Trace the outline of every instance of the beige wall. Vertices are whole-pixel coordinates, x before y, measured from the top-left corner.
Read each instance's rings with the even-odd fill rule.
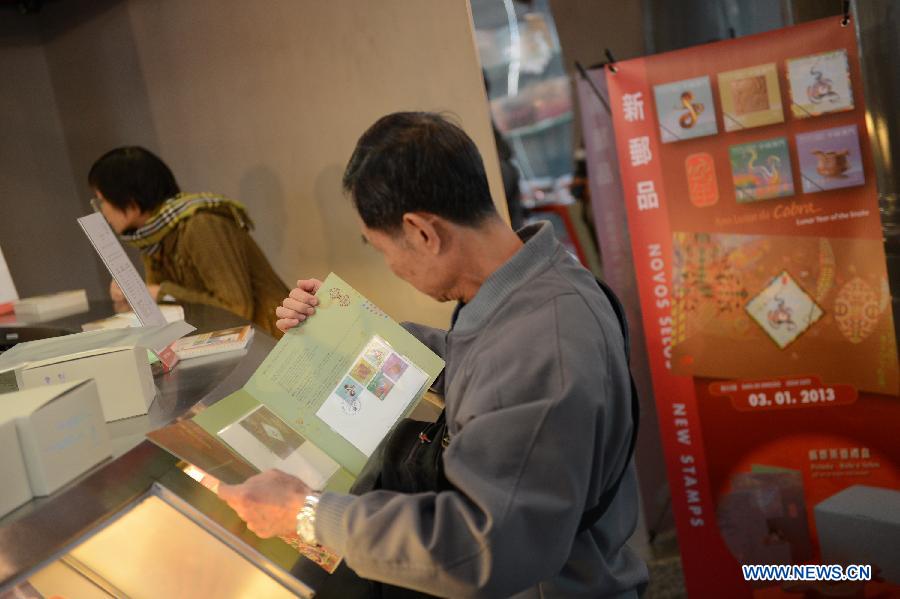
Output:
[[[505,204],[466,0],[380,0],[376,2],[281,0],[260,3],[237,0],[108,0],[47,6],[45,13],[46,53],[73,172],[79,188],[92,161],[111,146],[142,143],[168,161],[184,190],[210,190],[230,195],[247,203],[257,224],[255,236],[280,275],[290,284],[299,276],[324,276],[333,269],[393,316],[444,325],[452,306],[441,306],[394,279],[374,251],[362,245],[351,203],[341,194],[340,177],[358,136],[379,116],[399,109],[452,111],[482,150],[497,205]]]
[[[74,220],[81,215],[79,192],[73,181],[57,106],[36,18],[23,17],[5,10],[0,22],[0,244],[21,297],[68,289],[85,288],[95,297],[102,293],[103,282],[96,261],[91,258],[91,247]],[[66,258],[74,252],[83,258],[74,264]]]

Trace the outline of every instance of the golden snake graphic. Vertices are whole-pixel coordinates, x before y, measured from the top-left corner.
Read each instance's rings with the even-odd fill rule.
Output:
[[[688,112],[679,117],[679,125],[685,129],[692,128],[698,120],[699,114],[703,112],[705,106],[701,103],[693,103],[694,96],[691,91],[686,91],[681,94],[681,103]]]
[[[745,155],[748,156],[747,172],[759,178],[760,184],[773,185],[780,183],[780,174],[779,170],[781,159],[775,155],[768,156],[766,160],[766,166],[756,166],[755,163],[759,155],[754,147],[745,148]]]

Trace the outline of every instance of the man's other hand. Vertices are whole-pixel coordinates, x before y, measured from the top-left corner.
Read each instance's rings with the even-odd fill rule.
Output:
[[[315,295],[322,285],[322,281],[315,279],[297,280],[297,285],[284,300],[281,306],[276,307],[275,314],[277,318],[276,324],[277,328],[284,332],[297,326],[315,313],[315,308],[318,304],[318,300]]]

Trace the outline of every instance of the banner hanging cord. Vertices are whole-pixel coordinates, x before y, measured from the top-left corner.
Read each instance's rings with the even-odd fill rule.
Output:
[[[851,4],[850,0],[842,0],[842,12],[843,16],[841,22],[841,26],[845,27],[849,25],[851,19],[850,14]]]
[[[618,68],[616,66],[616,60],[609,48],[605,48],[605,55],[607,59],[607,63],[606,65],[609,70],[614,74],[618,72]]]
[[[575,67],[579,72],[581,77],[584,78],[607,112],[607,113],[611,114],[611,109],[606,99],[591,79],[587,71],[579,61],[575,61]]]

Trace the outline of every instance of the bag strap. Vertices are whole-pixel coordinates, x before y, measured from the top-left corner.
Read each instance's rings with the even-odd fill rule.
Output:
[[[631,395],[631,410],[632,430],[627,457],[624,467],[611,487],[601,495],[596,505],[584,512],[578,526],[578,534],[592,527],[608,509],[618,491],[630,464],[635,450],[640,416],[640,402],[629,364],[629,376]],[[611,304],[621,327],[623,336],[626,359],[626,364],[630,363],[630,342],[627,321],[623,306],[613,291],[601,280],[597,279],[598,284]]]

